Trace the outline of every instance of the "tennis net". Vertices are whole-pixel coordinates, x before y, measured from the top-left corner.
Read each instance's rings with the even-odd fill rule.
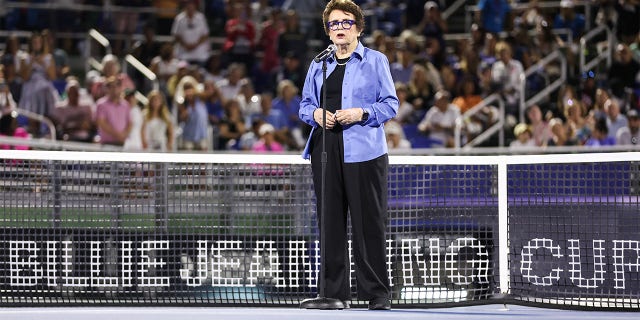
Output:
[[[98,305],[133,304],[214,305],[268,305],[291,306],[317,294],[316,275],[320,265],[314,195],[309,163],[296,155],[191,154],[29,151],[3,151],[0,156],[0,305]],[[389,219],[387,237],[387,263],[394,306],[421,307],[505,301],[567,307],[640,309],[640,239],[639,198],[640,152],[531,156],[390,156],[389,181]],[[355,266],[351,263],[351,284],[355,295]],[[354,300],[354,306],[366,303]]]

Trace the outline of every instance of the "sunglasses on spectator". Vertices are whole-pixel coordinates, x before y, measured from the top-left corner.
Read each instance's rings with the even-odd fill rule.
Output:
[[[332,31],[336,31],[340,29],[338,28],[341,28],[345,30],[349,30],[355,24],[355,20],[348,20],[347,19],[340,21],[336,20],[330,21],[327,22],[327,27]]]

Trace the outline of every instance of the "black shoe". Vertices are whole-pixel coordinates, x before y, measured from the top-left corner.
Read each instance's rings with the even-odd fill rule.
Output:
[[[387,298],[376,298],[369,301],[368,308],[370,310],[390,310],[391,308],[391,304],[389,299]]]
[[[348,300],[343,300],[342,302],[344,306],[344,309],[350,309],[350,301]]]

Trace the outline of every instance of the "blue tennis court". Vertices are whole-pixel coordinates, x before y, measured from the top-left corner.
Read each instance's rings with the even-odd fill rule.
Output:
[[[457,307],[437,309],[398,309],[387,311],[371,311],[356,308],[348,310],[304,310],[293,308],[170,308],[158,307],[110,308],[22,308],[12,309],[6,308],[0,309],[0,318],[7,320],[17,319],[22,320],[30,319],[69,320],[90,319],[94,320],[111,319],[161,320],[166,319],[214,320],[219,319],[229,320],[240,319],[283,320],[319,320],[330,319],[334,320],[349,319],[438,319],[442,320],[465,319],[490,319],[494,320],[511,319],[561,319],[565,320],[576,319],[583,320],[600,319],[638,319],[639,314],[635,312],[581,311],[550,309],[513,305],[508,305],[506,309],[503,305],[482,305],[480,306]]]

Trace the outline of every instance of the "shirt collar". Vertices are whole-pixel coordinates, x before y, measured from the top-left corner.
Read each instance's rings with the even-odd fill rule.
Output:
[[[354,56],[360,59],[362,59],[363,58],[365,49],[363,44],[359,41],[358,40],[358,44],[351,56]],[[333,63],[335,60],[336,62],[335,54],[332,54],[327,60],[331,63]]]

